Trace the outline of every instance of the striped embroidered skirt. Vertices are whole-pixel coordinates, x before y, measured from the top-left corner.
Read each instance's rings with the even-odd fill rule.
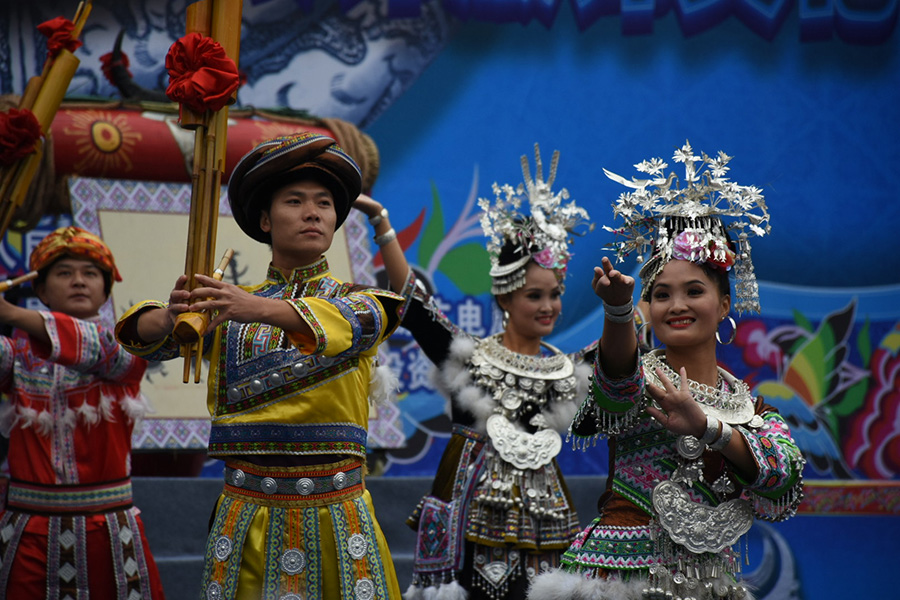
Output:
[[[163,600],[164,596],[157,569],[148,545],[139,510],[132,506],[131,483],[127,480],[87,485],[47,486],[13,481],[9,487],[8,506],[0,515],[0,598],[96,600]]]
[[[297,600],[303,599],[400,600],[400,592],[391,556],[382,532],[375,518],[371,498],[364,484],[364,465],[358,459],[349,459],[334,464],[309,467],[263,467],[240,461],[226,462],[225,488],[219,500],[207,544],[201,598],[208,600]]]

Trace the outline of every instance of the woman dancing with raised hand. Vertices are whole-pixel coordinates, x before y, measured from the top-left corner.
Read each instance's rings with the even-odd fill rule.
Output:
[[[581,527],[555,459],[563,444],[557,430],[565,430],[587,390],[590,367],[582,362],[585,351],[568,356],[542,340],[551,334],[560,314],[570,232],[589,215],[573,202],[564,203],[568,192],[551,193],[559,153],[555,153],[547,182],[543,181],[539,153],[536,145],[537,177],[532,181],[526,157],[522,156],[525,187],[495,186],[496,202],[480,201],[485,213],[481,223],[490,239],[492,292],[504,315],[503,332],[481,339],[470,336],[451,323],[417,282],[387,221],[387,211],[376,201],[362,196],[354,205],[371,218],[392,287],[414,296],[403,323],[440,372],[438,383],[450,401],[453,432],[440,463],[431,493],[424,497],[407,523],[418,531],[413,583],[404,596],[408,600],[430,597],[452,600],[467,598],[521,599],[535,573],[558,566],[559,558]],[[531,213],[525,216],[517,210],[523,200]]]
[[[660,158],[638,164],[638,169],[650,175],[647,180],[628,180],[607,172],[608,176],[634,190],[621,196],[614,211],[625,218],[625,227],[610,230],[626,239],[615,244],[619,258],[632,251],[652,253],[640,271],[642,299],[649,301],[649,323],[664,347],[639,356],[632,309],[634,279],[615,269],[607,257],[595,271],[592,288],[605,304],[605,323],[592,379],[592,391],[573,422],[572,431],[586,447],[593,437],[608,436],[612,467],[606,491],[598,502],[600,514],[577,538],[562,559],[562,569],[536,579],[528,596],[531,600],[750,599],[752,593],[740,582],[741,557],[739,540],[757,518],[780,520],[793,515],[802,497],[801,473],[804,461],[782,416],[751,394],[746,384],[717,365],[716,350],[719,324],[727,319],[734,329],[729,271],[736,271],[736,310],[760,310],[747,235],[768,232],[768,213],[758,188],[740,186],[726,179],[728,155],[695,157],[688,143],[674,155],[687,169],[684,189],[675,186],[676,178],[663,172],[667,166]],[[738,232],[737,248],[730,240],[729,228]]]

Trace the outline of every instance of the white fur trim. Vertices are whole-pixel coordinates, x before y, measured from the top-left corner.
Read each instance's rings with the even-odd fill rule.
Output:
[[[76,410],[71,408],[66,408],[63,418],[63,422],[68,430],[72,431],[76,428],[77,424],[77,420],[78,414]]]
[[[403,600],[422,600],[421,588],[420,588],[414,584],[410,584],[410,585],[407,589],[402,595]]]
[[[438,591],[436,587],[428,587],[424,588],[422,592],[422,596],[423,600],[437,600],[437,595]]]
[[[567,432],[581,404],[587,396],[593,367],[582,362],[574,362],[575,367],[576,389],[575,395],[572,401],[555,403],[543,411],[547,426],[561,433]]]
[[[440,381],[442,385],[442,389],[446,391],[458,389],[464,386],[469,380],[469,375],[465,365],[454,360],[448,360],[442,365],[440,377]]]
[[[370,381],[369,396],[369,403],[375,406],[384,405],[397,400],[397,392],[400,388],[400,383],[399,379],[391,368],[386,365],[380,365],[373,369]]]
[[[460,407],[474,416],[476,422],[473,427],[478,431],[484,432],[487,418],[492,414],[496,403],[485,391],[474,383],[466,364],[473,354],[477,345],[475,340],[466,336],[461,336],[456,338],[451,342],[449,356],[441,366],[437,376],[438,389],[447,397],[455,393]]]
[[[543,410],[542,414],[544,415],[546,426],[559,432],[566,432],[571,424],[579,407],[580,398],[577,403],[575,400],[554,403]]]
[[[586,578],[581,575],[558,570],[543,573],[533,580],[527,596],[528,600],[641,600],[643,589],[647,586],[646,582],[640,579],[628,582],[613,578],[604,579],[600,578]]]
[[[135,396],[125,396],[121,401],[122,409],[131,421],[135,422],[141,420],[147,415],[155,412],[147,397],[143,394],[139,394]]]
[[[77,414],[80,419],[89,426],[95,425],[99,423],[101,418],[98,409],[85,401],[76,410]]]
[[[578,398],[580,405],[581,400],[587,396],[590,388],[590,382],[593,371],[593,365],[580,361],[575,363],[575,375],[577,384],[576,391],[576,398]]]
[[[438,590],[434,600],[468,600],[469,596],[468,592],[455,580],[450,582],[441,584],[438,588]]]
[[[41,435],[48,436],[52,433],[54,420],[51,414],[47,411],[40,411],[36,416],[34,423],[36,431]],[[68,410],[63,418],[63,423],[68,425],[70,421],[74,422],[74,411]]]
[[[606,579],[558,570],[542,573],[533,580],[527,595],[527,600],[643,600],[643,590],[648,586],[647,580],[639,576],[626,581],[612,575]],[[729,575],[723,575],[718,579],[727,585],[734,584]],[[754,595],[748,590],[744,600],[754,600]]]
[[[18,407],[17,410],[16,424],[21,424],[22,429],[32,426],[37,420],[38,411],[34,409],[26,407]]]
[[[486,424],[487,418],[493,414],[496,403],[483,389],[473,385],[470,379],[467,379],[467,385],[460,390],[457,396],[460,406],[466,410],[474,416],[476,421],[475,429],[482,432],[486,431]]]
[[[115,417],[113,411],[113,406],[116,398],[104,394],[100,396],[99,409],[101,412],[105,421],[111,422],[115,422]]]
[[[139,430],[142,425],[144,419],[147,414],[151,414],[155,412],[147,397],[142,392],[135,396],[126,396],[121,401],[122,408],[129,420],[133,425],[133,430]]]
[[[464,362],[472,356],[476,347],[476,342],[473,338],[466,336],[458,336],[453,339],[450,346],[450,354],[460,360],[460,362]]]

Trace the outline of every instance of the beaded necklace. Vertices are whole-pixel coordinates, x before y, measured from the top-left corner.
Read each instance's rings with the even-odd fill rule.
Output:
[[[740,424],[747,423],[754,417],[754,400],[746,383],[718,367],[719,386],[714,387],[688,379],[688,387],[696,401],[707,414],[730,424]],[[681,376],[673,370],[666,361],[662,350],[654,350],[644,355],[643,360],[645,377],[655,385],[662,386],[655,369],[659,368],[676,387],[680,387]]]

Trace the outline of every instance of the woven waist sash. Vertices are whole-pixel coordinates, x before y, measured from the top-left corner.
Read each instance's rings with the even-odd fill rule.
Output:
[[[227,461],[225,469],[225,494],[259,504],[271,506],[288,506],[296,508],[311,506],[321,506],[358,497],[364,492],[364,466],[359,459],[349,459],[332,464],[295,467],[264,467],[241,461]]]
[[[7,505],[11,510],[40,514],[64,515],[104,513],[129,508],[133,503],[131,478],[86,485],[46,485],[15,481],[9,483]]]

